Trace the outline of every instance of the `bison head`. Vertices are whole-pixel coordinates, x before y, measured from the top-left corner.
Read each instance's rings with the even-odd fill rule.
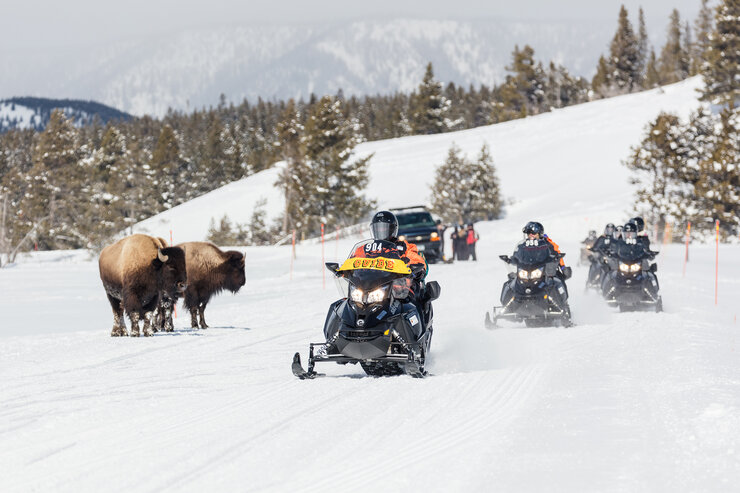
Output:
[[[236,293],[246,283],[245,264],[245,256],[240,252],[234,250],[225,252],[227,257],[225,264],[226,272],[224,287],[230,291]]]
[[[159,248],[157,258],[152,261],[155,269],[161,273],[160,278],[160,287],[171,299],[175,299],[184,292],[187,286],[187,278],[185,258],[185,254],[182,248],[177,247]]]

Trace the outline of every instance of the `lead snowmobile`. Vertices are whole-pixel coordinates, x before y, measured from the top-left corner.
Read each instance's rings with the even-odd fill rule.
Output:
[[[433,314],[431,302],[439,297],[440,287],[436,281],[419,284],[414,303],[414,294],[410,290],[412,272],[400,256],[396,244],[380,240],[368,240],[353,246],[353,253],[364,245],[365,258],[350,257],[341,265],[327,262],[326,266],[334,275],[343,298],[330,305],[324,327],[325,343],[310,343],[309,350],[308,369],[304,370],[301,364],[300,353],[295,353],[292,366],[293,373],[302,380],[322,375],[314,370],[316,364],[326,362],[359,364],[369,376],[383,376],[408,374],[414,377],[424,377],[427,373],[424,367],[433,332]]]
[[[656,276],[657,264],[651,264],[657,253],[645,249],[644,245],[634,239],[627,239],[620,242],[616,249],[616,256],[609,261],[613,263],[612,270],[604,280],[602,286],[603,294],[608,304],[619,307],[620,311],[632,311],[646,309],[653,309],[657,312],[662,311],[662,298],[659,294],[659,284]]]
[[[524,322],[527,327],[540,327],[560,324],[567,327],[572,325],[570,311],[567,301],[567,289],[558,272],[558,261],[566,254],[560,253],[552,253],[547,241],[543,239],[535,239],[522,242],[512,256],[499,255],[504,262],[515,267],[517,271],[509,273],[509,280],[504,283],[500,299],[502,306],[493,307],[493,316],[486,312],[485,327],[492,329],[497,327],[498,320],[504,319]]]

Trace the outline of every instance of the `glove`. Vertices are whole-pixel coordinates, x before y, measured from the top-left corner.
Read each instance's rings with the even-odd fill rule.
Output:
[[[425,265],[421,264],[411,264],[410,267],[413,277],[418,280],[422,278],[424,274],[426,269]]]

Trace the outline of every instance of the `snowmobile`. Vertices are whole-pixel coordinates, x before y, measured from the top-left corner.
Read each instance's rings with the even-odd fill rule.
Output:
[[[603,281],[608,275],[611,270],[611,265],[609,251],[591,251],[589,256],[590,264],[586,285],[586,290],[593,289],[601,292],[601,286]]]
[[[299,353],[295,353],[291,370],[299,379],[308,379],[323,375],[314,370],[316,363],[332,362],[340,364],[360,364],[368,376],[386,376],[406,374],[419,378],[427,375],[424,365],[430,347],[433,330],[433,314],[431,302],[439,297],[440,287],[436,281],[419,283],[416,303],[412,302],[414,294],[410,291],[412,271],[400,256],[395,243],[376,240],[369,240],[356,244],[352,252],[363,246],[365,258],[350,256],[341,266],[337,263],[326,263],[326,268],[333,273],[343,298],[330,305],[324,326],[325,343],[310,343],[307,371],[303,369]]]
[[[509,273],[509,279],[504,283],[500,299],[502,306],[493,307],[493,316],[486,312],[485,326],[490,329],[496,328],[498,320],[505,319],[524,322],[527,327],[539,327],[556,325],[558,323],[565,327],[571,326],[571,315],[567,300],[567,289],[563,280],[558,277],[558,261],[566,254],[560,253],[552,256],[547,241],[535,239],[522,242],[511,257],[504,255],[498,256],[506,263],[516,267],[516,272]],[[570,268],[566,268],[565,277],[570,277]]]
[[[639,241],[631,240],[622,240],[617,247],[615,257],[610,259],[612,270],[604,280],[602,284],[603,294],[608,304],[619,307],[620,311],[631,311],[645,309],[653,309],[657,312],[662,311],[662,298],[659,294],[659,284],[656,276],[657,264],[651,262],[658,253],[646,250]]]

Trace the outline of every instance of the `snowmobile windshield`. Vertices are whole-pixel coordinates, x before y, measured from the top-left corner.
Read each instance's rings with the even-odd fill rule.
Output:
[[[617,249],[617,255],[620,260],[628,262],[635,262],[643,259],[646,255],[645,249],[641,243],[632,243],[620,242]]]
[[[348,258],[337,271],[352,284],[362,289],[366,289],[391,282],[395,279],[409,275],[411,271],[399,254],[396,244],[392,242],[373,240],[369,240],[358,243],[353,247],[352,252]]]
[[[517,261],[518,267],[539,266],[546,263],[550,260],[550,251],[546,242],[542,240],[526,241],[519,246],[513,256]]]

